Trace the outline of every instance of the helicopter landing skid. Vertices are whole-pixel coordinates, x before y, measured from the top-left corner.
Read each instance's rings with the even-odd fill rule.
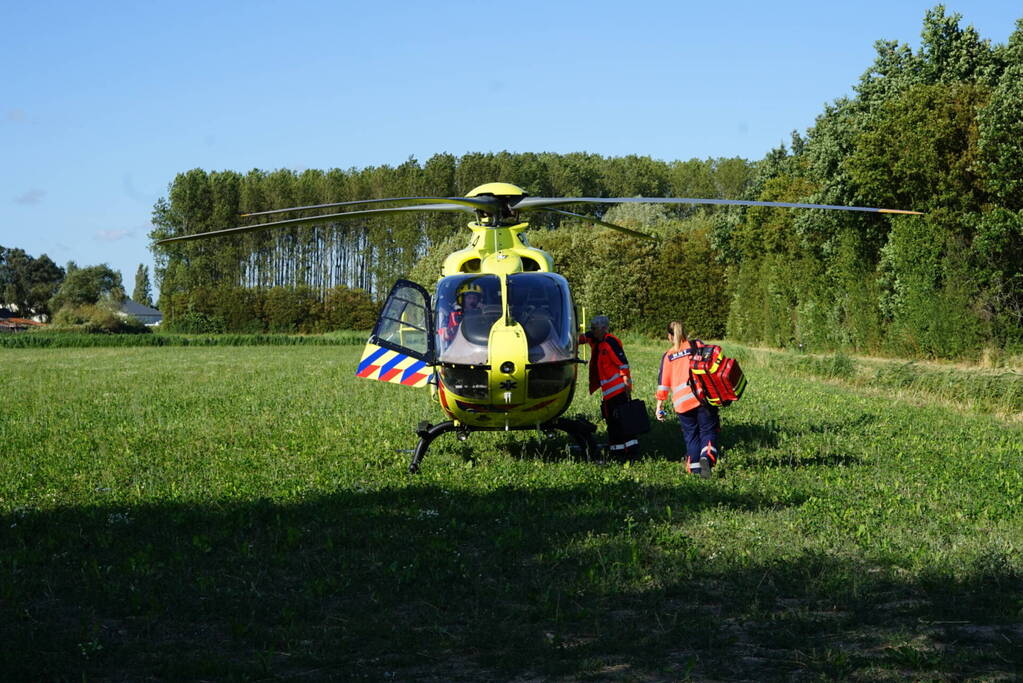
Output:
[[[415,474],[419,472],[420,464],[433,440],[445,433],[451,431],[460,431],[459,437],[463,440],[468,436],[468,430],[455,424],[454,421],[449,420],[433,425],[425,421],[420,423],[416,432],[420,439],[414,451],[413,456],[408,468],[409,474]]]
[[[584,418],[562,418],[540,425],[540,429],[545,435],[557,431],[562,431],[569,435],[587,460],[595,460],[599,454],[599,449],[595,438],[596,426]],[[415,433],[420,437],[408,468],[410,474],[419,473],[421,463],[434,439],[449,431],[456,431],[460,440],[464,441],[473,430],[462,425],[458,425],[453,421],[449,420],[433,425],[423,420],[419,425]],[[531,429],[534,427],[522,427],[518,429]]]
[[[567,418],[561,417],[541,427],[542,431],[559,430],[563,431],[571,437],[587,461],[597,459],[600,452],[595,438],[596,426],[584,418]]]

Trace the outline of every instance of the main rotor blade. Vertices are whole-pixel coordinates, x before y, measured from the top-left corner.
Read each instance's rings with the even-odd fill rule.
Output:
[[[576,204],[607,204],[630,203],[721,205],[777,207],[852,211],[894,214],[923,215],[922,212],[894,209],[801,203],[716,199],[684,198],[649,198],[641,197],[619,198],[594,198],[586,197],[568,198],[525,197],[510,207],[514,211],[545,210],[549,207]]]
[[[240,234],[281,227],[295,227],[327,222],[333,222],[361,216],[392,213],[403,213],[421,211],[453,211],[472,212],[472,209],[460,204],[430,204],[404,207],[394,207],[323,215],[319,216],[284,220],[247,226],[242,226],[209,232],[173,237],[159,240],[154,244],[164,244],[172,242],[185,241]]]
[[[479,197],[475,198],[453,197],[398,197],[390,198],[360,200],[293,207],[241,214],[242,217],[261,216],[296,211],[382,203],[403,203],[409,205],[428,205],[440,202],[463,205],[472,209],[490,212],[496,209],[501,203],[494,197]]]
[[[631,235],[652,241],[657,241],[655,236],[601,220],[592,216],[574,213],[562,210],[550,208],[543,208],[542,211],[566,216],[590,222]]]

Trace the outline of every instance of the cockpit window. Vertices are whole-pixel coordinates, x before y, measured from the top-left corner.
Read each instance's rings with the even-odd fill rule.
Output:
[[[445,363],[480,365],[487,363],[490,328],[501,318],[503,311],[500,281],[497,276],[488,274],[480,275],[467,274],[445,277],[438,283],[435,300],[438,361]]]
[[[435,299],[438,360],[443,363],[480,365],[488,363],[488,345],[491,329],[503,316],[500,280],[495,274],[446,276],[438,284]],[[567,282],[562,276],[551,273],[517,273],[508,276],[508,305],[510,317],[522,326],[528,343],[528,363],[542,363],[571,360],[575,355],[575,319]]]
[[[530,363],[544,363],[574,359],[576,338],[574,310],[572,306],[567,282],[562,276],[551,273],[518,273],[508,276],[508,297],[511,317],[522,326],[528,341]]]

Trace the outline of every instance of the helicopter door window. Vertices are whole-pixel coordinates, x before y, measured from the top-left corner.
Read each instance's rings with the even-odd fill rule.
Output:
[[[494,323],[500,319],[502,314],[502,304],[500,282],[496,275],[456,275],[442,278],[437,286],[436,299],[436,328],[438,360],[445,363],[478,365],[487,363],[490,331]]]
[[[377,321],[371,340],[376,343],[405,352],[419,359],[432,361],[433,346],[430,325],[430,305],[429,296],[424,288],[417,284],[409,281],[399,280],[392,289]]]

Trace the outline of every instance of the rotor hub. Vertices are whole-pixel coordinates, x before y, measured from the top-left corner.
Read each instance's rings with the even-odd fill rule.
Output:
[[[483,184],[475,188],[465,195],[468,199],[484,195],[494,196],[500,198],[521,198],[529,195],[528,193],[520,187],[507,183],[497,182]]]
[[[497,211],[492,213],[485,210],[477,210],[477,214],[484,224],[510,225],[517,221],[517,213],[513,207],[520,200],[529,194],[520,187],[507,183],[496,182],[480,185],[467,193],[466,198],[493,197],[500,202]],[[483,217],[491,217],[491,222]]]

